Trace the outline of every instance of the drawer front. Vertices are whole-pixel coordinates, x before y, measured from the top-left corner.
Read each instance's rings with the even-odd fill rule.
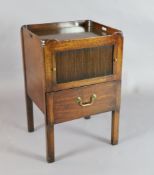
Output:
[[[66,90],[55,92],[53,98],[54,104],[53,102],[54,116],[54,121],[55,123],[59,123],[71,120],[82,117],[99,113],[104,112],[110,111],[115,109],[116,83],[117,85],[116,81],[112,82],[102,83],[99,84],[91,85],[83,87]]]

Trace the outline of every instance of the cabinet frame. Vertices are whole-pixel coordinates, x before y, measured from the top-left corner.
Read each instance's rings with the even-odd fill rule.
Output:
[[[120,106],[121,96],[121,79],[122,67],[123,45],[123,35],[121,31],[90,20],[86,20],[82,21],[78,21],[59,23],[40,24],[30,25],[25,25],[21,27],[21,32],[23,60],[23,64],[25,87],[25,94],[27,117],[28,132],[34,132],[33,107],[33,101],[43,113],[45,118],[46,142],[46,158],[48,162],[54,162],[55,158],[54,147],[54,125],[58,123],[83,117],[89,118],[89,116],[82,116],[82,113],[74,115],[73,111],[69,114],[69,109],[73,110],[72,106],[77,105],[75,101],[80,91],[83,102],[87,102],[93,93],[97,92],[101,96],[93,107],[93,111],[88,107],[83,111],[83,115],[90,115],[102,112],[106,112],[110,110],[112,112],[111,133],[111,144],[114,145],[118,143]],[[106,45],[114,45],[113,62],[113,75],[104,76],[75,81],[64,83],[56,83],[56,63],[55,52],[95,47]],[[65,26],[71,27],[77,24],[83,27],[87,27],[90,32],[91,25],[96,30],[102,31],[107,34],[104,36],[90,37],[78,39],[66,40],[59,41],[55,39],[41,39],[39,36],[39,32],[43,31],[44,32],[50,30],[58,30]],[[68,116],[63,118],[63,111]],[[65,102],[68,107],[69,108],[65,108]],[[76,112],[79,108],[75,106]]]

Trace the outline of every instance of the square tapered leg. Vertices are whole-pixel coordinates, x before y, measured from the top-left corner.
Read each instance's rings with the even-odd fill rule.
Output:
[[[111,139],[111,144],[114,145],[118,144],[119,130],[119,112],[117,111],[112,111],[112,124]]]
[[[53,109],[53,97],[51,93],[50,95],[46,95],[46,113],[45,117],[46,127],[46,156],[47,160],[49,163],[54,162],[55,158],[54,153],[54,124]]]
[[[25,94],[26,104],[27,118],[28,130],[29,132],[33,132],[34,130],[34,126],[33,111],[33,103],[29,96],[26,94],[28,93]]]

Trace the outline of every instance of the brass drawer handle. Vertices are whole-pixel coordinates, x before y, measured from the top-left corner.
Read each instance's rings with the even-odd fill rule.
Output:
[[[96,94],[92,94],[91,98],[90,96],[90,101],[88,102],[82,102],[82,101],[81,97],[77,97],[76,99],[76,103],[83,107],[89,106],[93,104],[97,97]]]

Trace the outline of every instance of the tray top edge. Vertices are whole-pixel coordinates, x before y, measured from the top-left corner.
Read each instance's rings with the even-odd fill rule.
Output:
[[[120,30],[113,28],[110,27],[94,21],[92,20],[87,19],[85,20],[79,20],[64,22],[56,22],[48,23],[36,24],[32,24],[24,25],[25,28],[30,32],[37,36],[39,39],[44,40],[54,40],[58,41],[71,40],[83,38],[99,37],[109,35],[113,35],[114,33],[121,32]]]

